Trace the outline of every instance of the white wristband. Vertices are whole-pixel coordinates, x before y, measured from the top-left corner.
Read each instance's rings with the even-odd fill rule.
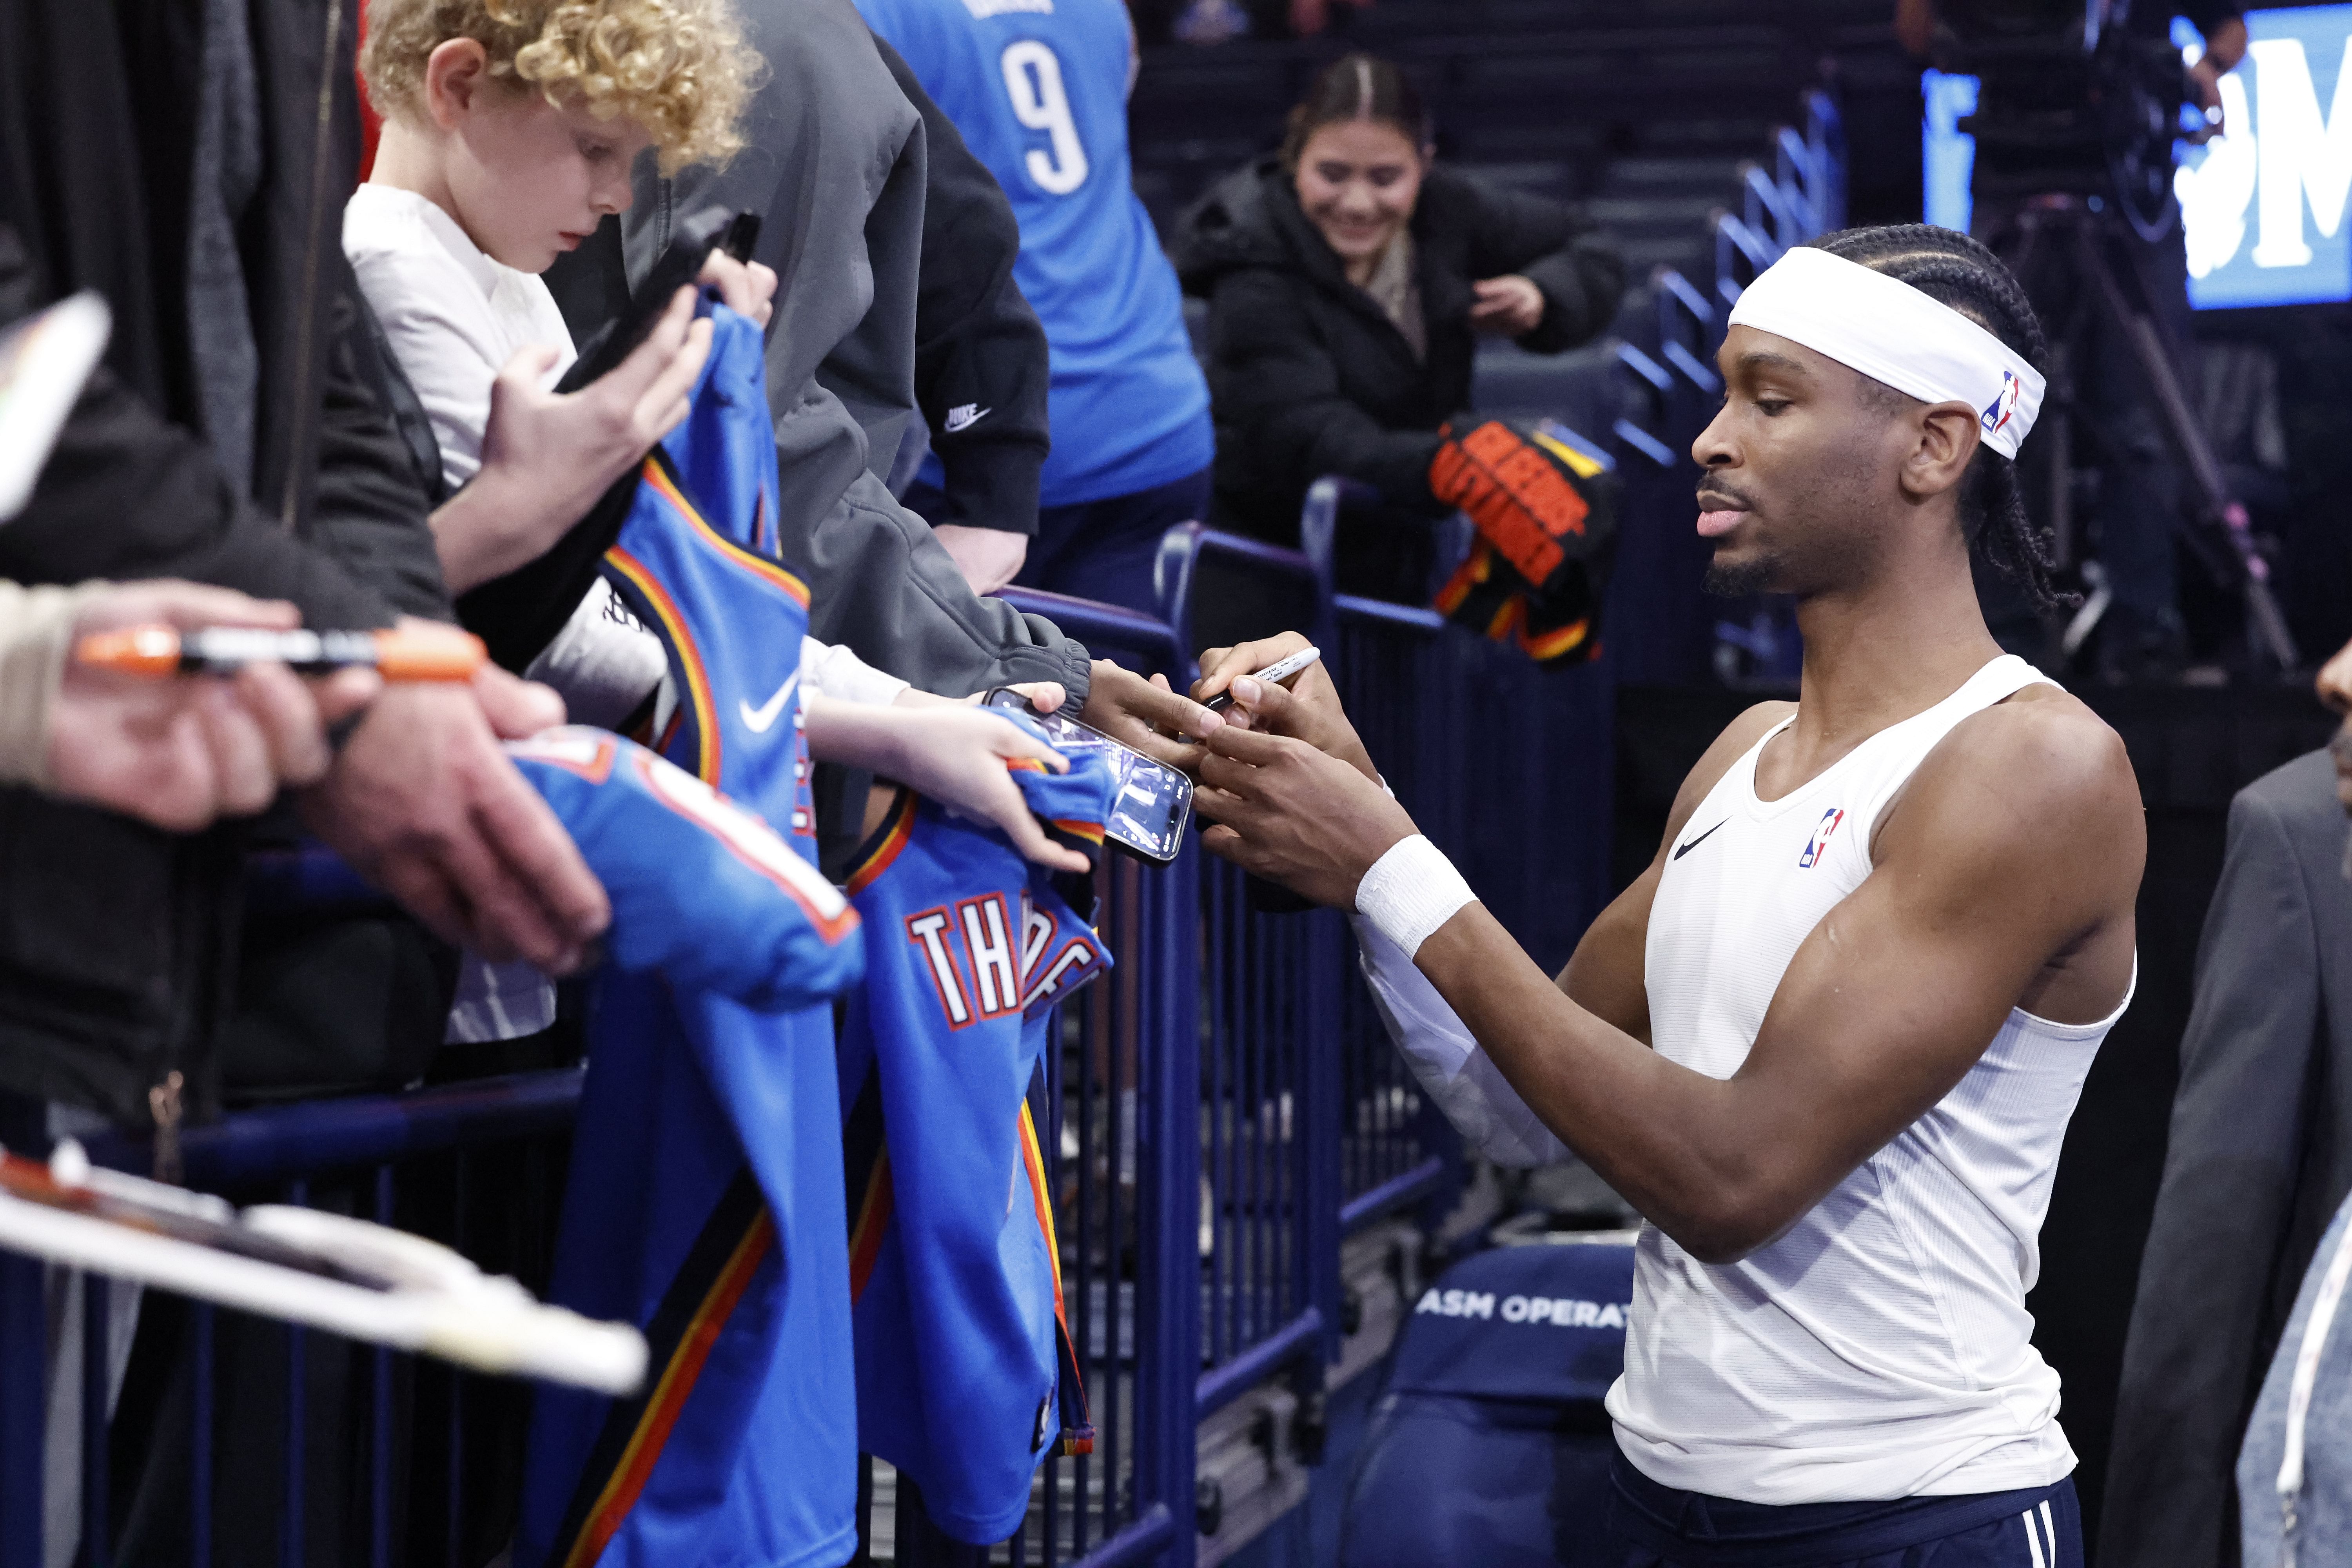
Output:
[[[1411,960],[1420,945],[1463,907],[1476,900],[1474,893],[1450,860],[1424,836],[1417,834],[1397,842],[1363,876],[1355,896],[1355,910]]]

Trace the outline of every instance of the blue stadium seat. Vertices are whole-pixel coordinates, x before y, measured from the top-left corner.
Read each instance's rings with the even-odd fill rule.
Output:
[[[1350,1484],[1339,1559],[1340,1568],[1423,1568],[1431,1563],[1478,1564],[1480,1568],[1595,1568],[1622,1559],[1605,1528],[1612,1437],[1601,1401],[1623,1364],[1624,1314],[1632,1293],[1633,1248],[1623,1232],[1609,1238],[1496,1247],[1451,1268],[1423,1295],[1404,1328]]]

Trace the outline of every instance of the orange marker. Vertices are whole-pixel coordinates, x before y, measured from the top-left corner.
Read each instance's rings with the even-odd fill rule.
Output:
[[[86,636],[78,641],[73,653],[77,663],[136,676],[159,679],[185,674],[231,675],[248,664],[276,661],[302,675],[325,675],[349,668],[373,668],[387,681],[462,681],[470,679],[488,659],[481,639],[453,626],[373,631],[281,631],[245,628],[210,628],[184,633],[164,626],[146,626]]]

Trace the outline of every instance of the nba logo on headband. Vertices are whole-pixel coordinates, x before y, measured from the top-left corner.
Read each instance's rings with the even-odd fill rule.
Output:
[[[2010,422],[2015,412],[2023,390],[2022,384],[2013,372],[2004,369],[2002,373],[2002,386],[1999,395],[1981,413],[1980,421],[1986,436],[1998,436]]]

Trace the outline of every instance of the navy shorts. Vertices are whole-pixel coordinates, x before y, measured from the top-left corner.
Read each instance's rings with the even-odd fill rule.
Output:
[[[1619,1453],[1613,1462],[1610,1524],[1625,1547],[1622,1568],[2084,1568],[2079,1510],[2071,1477],[2052,1486],[2011,1491],[1867,1502],[1837,1502],[1779,1507],[1717,1498],[1665,1487],[1645,1477]]]

